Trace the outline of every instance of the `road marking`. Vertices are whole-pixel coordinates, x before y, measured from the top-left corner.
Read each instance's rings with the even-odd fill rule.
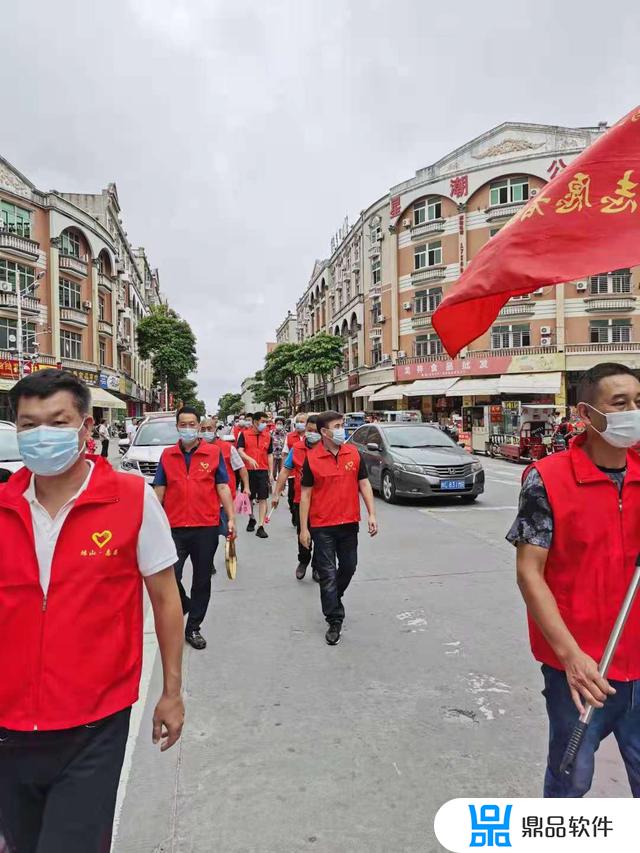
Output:
[[[420,512],[427,515],[438,513],[480,512],[481,511],[512,511],[519,508],[515,505],[509,505],[507,506],[485,506],[467,507],[463,506],[459,507],[427,508],[417,510]]]
[[[114,852],[121,813],[125,797],[132,765],[133,755],[137,741],[145,708],[150,682],[158,651],[158,646],[152,607],[149,606],[144,625],[143,662],[140,682],[139,699],[132,709],[129,733],[121,774],[114,817],[112,844],[111,851]]]
[[[518,485],[522,482],[519,479],[509,480],[500,479],[492,477],[486,477],[486,481],[497,483],[509,485]]]

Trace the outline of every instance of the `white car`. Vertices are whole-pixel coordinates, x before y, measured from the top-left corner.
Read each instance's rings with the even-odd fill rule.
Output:
[[[18,445],[16,435],[16,428],[13,423],[6,421],[0,421],[0,467],[10,471],[13,473],[23,467],[23,463],[18,449]]]
[[[134,437],[133,442],[120,461],[120,470],[143,476],[148,483],[152,483],[154,479],[160,458],[164,449],[177,443],[179,437],[176,424],[175,414],[167,416],[155,416],[147,418],[139,427]]]

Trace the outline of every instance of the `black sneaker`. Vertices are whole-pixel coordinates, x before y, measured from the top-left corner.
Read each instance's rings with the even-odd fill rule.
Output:
[[[295,576],[298,580],[302,580],[305,578],[307,567],[301,563],[296,568]]]
[[[194,630],[186,633],[185,638],[187,643],[191,645],[194,649],[201,650],[205,649],[207,644],[206,641],[201,634],[199,630]]]
[[[312,571],[312,578],[316,583],[320,583],[320,577],[317,569],[314,568]]]
[[[263,526],[259,526],[256,532],[256,537],[264,539],[269,537]]]
[[[252,532],[255,530],[256,526],[256,520],[254,517],[250,517],[249,521],[246,528],[247,532]]]
[[[335,622],[330,624],[325,636],[327,644],[334,646],[340,642],[341,636],[341,623]]]

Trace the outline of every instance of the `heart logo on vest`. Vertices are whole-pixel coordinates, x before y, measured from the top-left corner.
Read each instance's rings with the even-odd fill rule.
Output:
[[[109,530],[105,530],[101,532],[94,532],[91,537],[92,540],[99,549],[101,549],[112,540],[112,532]]]
[[[200,464],[202,469],[208,471],[210,466],[208,462],[201,462]]]

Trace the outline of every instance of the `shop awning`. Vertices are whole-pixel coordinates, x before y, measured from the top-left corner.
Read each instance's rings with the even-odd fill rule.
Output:
[[[0,392],[5,392],[11,390],[15,384],[17,380],[10,379],[0,378]]]
[[[392,385],[378,391],[368,398],[370,402],[394,401],[402,400],[404,395],[404,386],[396,385]]]
[[[451,388],[447,390],[445,396],[450,397],[479,395],[484,396],[490,396],[500,393],[499,388],[500,377],[487,377],[485,378],[467,378],[459,379]]]
[[[562,383],[562,375],[559,371],[550,373],[516,374],[504,374],[500,377],[499,388],[499,393],[504,394],[560,394]]]
[[[355,400],[355,398],[360,398],[369,397],[375,393],[378,390],[387,386],[385,385],[389,383],[383,383],[381,384],[376,384],[370,385],[360,388],[353,392],[352,396]]]
[[[104,408],[126,410],[128,405],[114,395],[102,388],[96,387],[90,387],[92,406]]]
[[[412,397],[415,396],[439,396],[444,395],[449,388],[458,380],[454,377],[448,378],[417,380],[407,385],[402,386],[404,396]]]

